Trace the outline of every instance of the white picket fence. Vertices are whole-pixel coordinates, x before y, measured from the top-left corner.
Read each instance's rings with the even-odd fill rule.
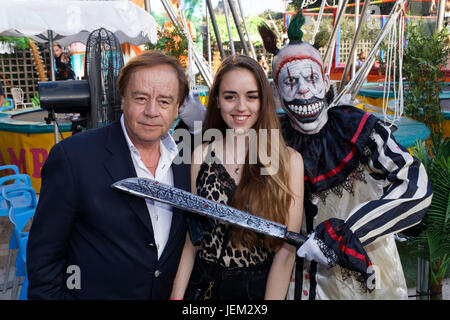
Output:
[[[341,41],[339,47],[339,62],[337,63],[346,63],[347,60],[350,53],[352,42],[345,42]],[[365,41],[358,41],[358,43],[356,47],[356,54],[358,54],[362,51],[364,51],[366,55],[366,57],[371,49],[372,49],[373,45],[373,41],[363,40]]]

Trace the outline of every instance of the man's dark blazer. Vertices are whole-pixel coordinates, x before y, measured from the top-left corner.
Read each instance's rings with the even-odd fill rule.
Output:
[[[182,210],[174,208],[171,228],[167,244],[159,260],[157,254],[150,216],[144,199],[129,195],[111,188],[111,184],[122,179],[136,176],[130,153],[119,120],[111,125],[72,136],[54,146],[42,170],[42,186],[37,209],[30,232],[27,250],[27,267],[29,280],[28,299],[168,299],[179,262],[186,235],[186,227]],[[190,179],[189,164],[172,165],[175,186],[190,191]],[[79,267],[81,284],[81,289],[67,289],[76,285],[76,268]],[[72,264],[76,267],[68,269]]]

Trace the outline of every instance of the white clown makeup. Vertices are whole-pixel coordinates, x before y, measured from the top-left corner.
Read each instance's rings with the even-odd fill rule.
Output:
[[[323,99],[325,96],[325,89],[320,67],[314,61],[304,59],[306,60],[295,60],[284,65],[279,74],[278,83],[281,95],[285,101],[290,102],[297,100],[314,100]],[[313,104],[305,105],[303,109],[299,109],[297,104],[295,110],[291,110],[297,113],[302,117],[305,117],[311,114],[312,108],[316,111],[316,103]],[[288,107],[292,109],[290,104]]]
[[[329,81],[327,76],[323,72],[321,55],[315,48],[305,42],[300,44],[287,46],[281,49],[277,55],[274,62],[274,70],[276,70],[276,81],[280,95],[283,101],[283,107],[297,128],[306,133],[315,133],[325,124],[327,119],[325,94],[329,88]]]

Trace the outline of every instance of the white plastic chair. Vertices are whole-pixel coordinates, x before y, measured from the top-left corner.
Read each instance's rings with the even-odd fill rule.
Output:
[[[22,89],[18,88],[13,88],[12,87],[11,92],[14,102],[14,107],[16,110],[20,106],[24,108],[31,107],[34,105],[31,103],[25,103],[24,100],[24,93]]]

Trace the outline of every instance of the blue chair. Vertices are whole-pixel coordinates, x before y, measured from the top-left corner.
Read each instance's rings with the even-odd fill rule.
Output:
[[[13,106],[11,105],[7,106],[4,106],[0,107],[0,112],[11,110],[13,110]]]
[[[9,286],[9,278],[12,262],[13,252],[19,248],[14,230],[13,231],[10,238],[8,250],[8,255],[6,264],[5,269],[4,277],[4,281],[2,285],[3,287],[2,293],[5,294],[7,289],[12,286]]]
[[[25,277],[19,297],[20,300],[26,300],[27,296],[28,281],[26,271],[26,249],[29,232],[25,232],[24,228],[34,215],[37,205],[37,201],[36,194],[33,188],[25,186],[21,186],[14,189],[2,189],[2,196],[6,201],[9,208],[9,218],[14,228],[14,233],[19,249],[16,261],[16,275],[11,296],[13,299],[17,299],[17,294],[19,283],[19,277]],[[15,197],[23,197],[24,193],[28,193],[30,201],[25,207],[23,202],[21,208],[16,208],[13,201]]]
[[[9,170],[14,173],[0,178],[0,217],[9,215],[9,208],[7,203],[5,199],[3,198],[2,193],[3,190],[12,190],[18,187],[23,186],[27,186],[31,187],[31,180],[29,176],[24,174],[20,174],[17,166],[13,165],[5,165],[0,167],[0,171],[4,171]],[[16,240],[14,231],[13,231],[10,238],[9,245],[9,250],[6,264],[5,269],[5,274],[2,293],[5,293],[8,286],[8,282],[11,266],[12,261],[13,251],[19,248]],[[28,205],[31,201],[29,193],[23,193],[19,196],[16,196],[12,201],[17,210],[27,210]]]
[[[31,188],[31,179],[29,175],[25,174],[14,174],[0,178],[0,193],[3,190],[13,190],[19,187],[26,186]],[[22,193],[22,198],[18,195],[12,199],[16,207],[22,207],[21,203],[25,203],[25,207],[30,201],[28,193]],[[9,212],[7,205],[4,198],[0,194],[0,216],[7,216]],[[11,182],[8,184],[6,183]]]
[[[20,172],[19,173],[19,168],[15,165],[2,165],[4,166],[0,166],[0,171],[3,170],[13,170],[13,174],[19,174]]]
[[[23,185],[31,187],[31,180],[29,176],[24,174],[20,174],[19,169],[16,165],[4,165],[0,167],[0,173],[3,171],[3,174],[0,174],[0,217],[8,215],[8,211],[5,204],[1,194],[2,194],[1,190],[6,187],[7,188],[13,188],[19,186],[23,186]],[[7,170],[13,173],[4,175]]]
[[[0,166],[0,179],[5,180],[6,177],[13,175],[20,174],[19,168],[15,165],[2,165],[4,166]],[[6,182],[8,181],[5,181],[1,183],[0,184],[1,187]],[[1,196],[1,190],[0,192],[0,198]],[[11,172],[12,170],[12,174]]]
[[[0,106],[0,112],[3,111],[13,110],[14,108],[14,104],[13,99],[9,98],[4,98],[5,103],[7,100],[9,103],[8,105],[4,105]]]
[[[18,249],[18,245],[15,241],[15,237],[12,233],[9,244],[9,251],[5,272],[5,280],[3,285],[3,289],[2,293],[5,293],[6,291],[7,286],[7,282],[9,278],[9,272],[11,264],[12,254],[12,250]],[[7,216],[9,213],[6,202],[2,197],[1,193],[1,189],[0,192],[0,217],[5,216]],[[19,174],[19,168],[15,165],[2,165],[4,166],[0,166],[0,173],[3,171],[11,170],[13,175],[14,174]],[[12,174],[8,174],[6,175],[10,175]],[[2,174],[5,175],[5,173]]]

